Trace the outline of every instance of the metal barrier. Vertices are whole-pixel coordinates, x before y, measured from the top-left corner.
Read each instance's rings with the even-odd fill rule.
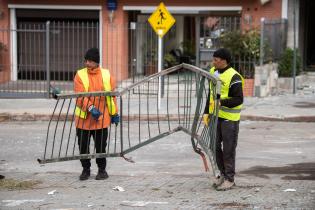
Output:
[[[64,94],[58,95],[57,101],[48,128],[47,135],[43,157],[37,161],[42,164],[53,162],[100,157],[125,157],[125,155],[139,148],[164,137],[179,131],[187,133],[190,137],[194,151],[202,156],[206,170],[208,169],[206,158],[202,150],[205,152],[211,164],[213,173],[217,173],[215,154],[215,143],[218,107],[218,101],[220,97],[220,81],[205,71],[197,67],[187,64],[181,64],[152,75],[120,91],[112,92],[94,92],[74,94]],[[99,97],[105,97],[112,96],[116,98],[119,109],[121,120],[117,127],[112,125],[109,128],[107,143],[105,152],[101,153],[96,152],[94,147],[90,154],[80,154],[78,146],[78,139],[74,122],[76,117],[74,116],[75,106],[79,98],[88,98],[91,100],[98,100]],[[207,99],[209,92],[209,85],[215,88],[209,96],[215,98],[215,105],[214,109],[216,114],[211,116],[209,126],[205,126],[202,122],[202,117],[206,103],[209,103]],[[160,77],[164,77],[164,97],[159,98],[159,90],[155,89],[151,89],[151,85],[157,83]],[[134,95],[134,91],[141,88],[151,94],[138,94]],[[86,148],[88,152],[90,148]]]

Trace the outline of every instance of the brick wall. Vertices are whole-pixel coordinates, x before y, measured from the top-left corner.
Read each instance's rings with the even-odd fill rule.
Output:
[[[256,0],[258,1],[242,1],[242,24],[244,28],[250,27],[254,27],[260,27],[260,22],[262,17],[269,19],[277,19],[281,18],[282,2],[281,0],[273,0],[263,5],[261,5],[260,1]],[[250,22],[251,24],[249,25],[247,24],[246,23],[246,17],[250,17],[251,18]]]
[[[244,90],[243,95],[246,96],[253,96],[254,90],[254,79],[245,79]]]
[[[128,31],[128,17],[126,12],[124,12],[121,5],[115,13],[112,25],[109,22],[108,12],[106,8],[107,7],[103,7],[102,14],[102,18],[103,23],[102,27],[103,31],[103,35],[102,39],[103,43],[103,67],[108,68],[111,73],[115,78],[117,82],[128,78]]]

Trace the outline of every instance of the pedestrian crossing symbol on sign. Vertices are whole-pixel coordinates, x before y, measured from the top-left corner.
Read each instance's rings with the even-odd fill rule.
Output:
[[[173,25],[175,23],[175,19],[173,17],[168,11],[165,6],[163,2],[162,1],[156,10],[155,10],[149,18],[148,20],[155,32],[162,38],[168,31]]]

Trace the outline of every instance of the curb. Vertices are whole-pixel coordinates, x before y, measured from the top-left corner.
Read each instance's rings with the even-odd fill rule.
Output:
[[[245,114],[241,116],[241,120],[258,121],[273,121],[294,122],[315,122],[315,115],[307,116],[300,116],[278,117],[265,116],[253,115],[247,115]],[[34,114],[26,113],[20,114],[4,113],[0,113],[0,124],[1,122],[22,121],[48,121],[51,119],[51,115],[43,114]],[[173,116],[162,115],[158,118],[157,116],[150,116],[150,120],[154,121],[158,120],[165,121],[169,119],[173,121],[174,120],[178,120],[178,116],[172,115]],[[138,115],[134,115],[129,118],[132,121],[140,120]],[[64,120],[66,117],[66,115],[61,115],[59,118]],[[142,116],[139,117],[144,120],[149,118]],[[57,116],[53,118],[56,120],[58,118]],[[68,116],[69,120],[73,118]]]
[[[0,114],[0,122],[11,121],[46,121],[50,120],[51,116],[52,115],[38,114],[33,114],[27,113],[19,114],[1,113]]]
[[[315,122],[315,116],[297,116],[279,117],[262,116],[250,115],[242,115],[241,118],[241,120],[258,121],[275,121],[292,122]]]

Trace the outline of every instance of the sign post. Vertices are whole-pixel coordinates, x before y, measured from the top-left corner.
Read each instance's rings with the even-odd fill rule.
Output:
[[[163,37],[173,25],[175,23],[175,19],[173,17],[168,11],[163,2],[161,2],[159,6],[157,8],[152,14],[149,18],[148,20],[150,24],[158,36],[159,36],[158,41],[158,72],[162,72],[163,58]],[[162,88],[164,88],[161,84],[161,77],[159,77],[158,88],[158,107],[160,110]]]

